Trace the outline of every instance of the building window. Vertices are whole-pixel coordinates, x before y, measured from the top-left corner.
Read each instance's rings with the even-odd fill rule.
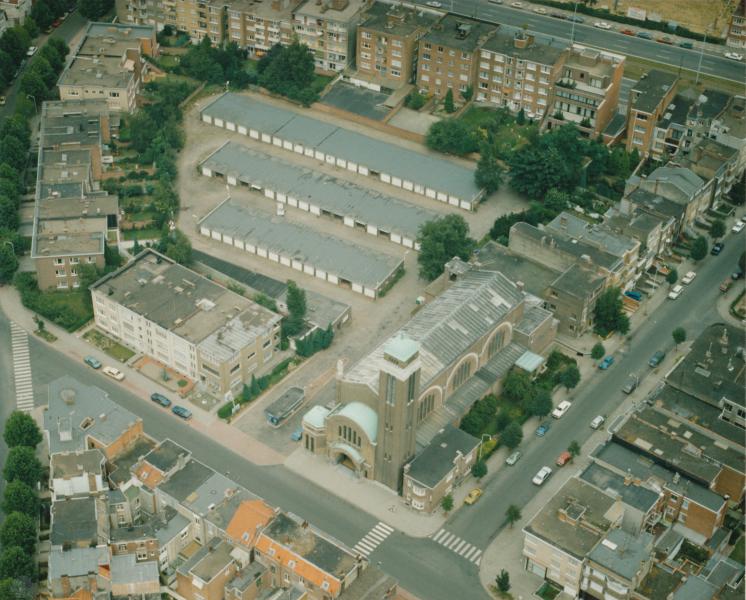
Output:
[[[503,344],[504,336],[502,331],[499,331],[494,334],[489,343],[487,350],[487,359],[491,358],[494,354],[502,348]]]
[[[421,400],[418,409],[418,422],[424,420],[430,413],[434,408],[435,393],[430,393],[425,397]]]
[[[459,387],[470,377],[472,364],[471,361],[467,360],[462,363],[458,367],[454,376],[452,385],[452,389],[455,390]]]

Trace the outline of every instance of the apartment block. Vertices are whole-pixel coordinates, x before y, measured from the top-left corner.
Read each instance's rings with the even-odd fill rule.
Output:
[[[418,56],[416,85],[421,92],[442,99],[450,88],[456,101],[461,100],[468,89],[475,91],[479,58],[482,47],[497,31],[495,27],[481,22],[451,15],[447,15],[430,29],[421,39]]]
[[[738,149],[721,143],[713,139],[703,137],[695,142],[688,153],[681,156],[675,156],[669,164],[687,168],[700,177],[709,184],[711,198],[710,202],[714,206],[718,205],[724,198],[744,171]]]
[[[267,3],[260,0],[239,0],[227,6],[227,41],[234,42],[240,47],[246,49],[249,55],[260,57],[276,44],[289,45],[293,40],[294,31],[293,12],[299,5],[299,0],[273,0]]]
[[[553,83],[558,77],[566,55],[564,46],[557,43],[544,41],[538,42],[534,36],[522,30],[501,27],[494,36],[487,40],[480,51],[478,71],[478,84],[475,93],[476,101],[507,108],[515,114],[522,109],[528,118],[542,118],[548,109]]]
[[[294,11],[294,32],[300,42],[307,45],[314,55],[316,69],[323,72],[337,72],[343,70],[353,62],[355,55],[355,46],[357,27],[363,18],[363,14],[370,0],[308,0]]]
[[[637,597],[635,590],[649,573],[653,563],[653,535],[645,532],[635,536],[628,533],[621,529],[613,529],[605,536],[588,555],[583,571],[583,578],[581,588],[587,597],[603,600],[610,598],[621,600]]]
[[[374,2],[365,15],[357,30],[356,60],[357,72],[356,76],[364,79],[369,87],[379,90],[383,88],[397,89],[411,82],[416,74],[419,41],[443,15],[425,10],[420,6],[413,8],[379,2]]]
[[[643,74],[630,90],[627,111],[627,135],[626,148],[629,153],[636,148],[642,157],[646,157],[650,154],[655,138],[656,129],[660,120],[665,116],[674,97],[679,76],[669,73],[653,69]]]
[[[101,279],[91,287],[96,325],[129,347],[146,354],[192,379],[201,382],[210,393],[232,398],[254,374],[261,374],[278,350],[280,339],[280,316],[184,267],[152,250],[145,250],[125,266]]]
[[[595,137],[602,133],[616,113],[624,70],[625,56],[574,44],[570,49],[557,78],[554,82],[553,92],[546,127],[560,126],[567,122],[575,124],[583,134]]]
[[[738,48],[742,49],[746,48],[746,0],[739,0],[737,5],[731,16],[726,37],[726,45],[733,48]]]

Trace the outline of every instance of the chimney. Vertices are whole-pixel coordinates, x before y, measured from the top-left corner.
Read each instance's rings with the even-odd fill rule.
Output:
[[[524,282],[520,281],[517,281],[515,282],[516,286],[520,292],[524,292],[525,288],[525,286]]]
[[[524,33],[519,33],[514,36],[514,47],[518,49],[524,49],[532,45],[534,41],[534,36]]]

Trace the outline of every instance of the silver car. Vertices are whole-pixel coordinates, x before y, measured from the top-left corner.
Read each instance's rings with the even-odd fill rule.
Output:
[[[515,451],[506,458],[505,463],[510,466],[512,466],[516,464],[521,457],[522,455],[523,454],[519,451]]]

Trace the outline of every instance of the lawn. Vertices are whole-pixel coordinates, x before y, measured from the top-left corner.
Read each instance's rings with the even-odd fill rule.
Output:
[[[476,128],[487,126],[496,117],[496,111],[497,110],[485,107],[480,107],[472,105],[459,117],[464,123]]]
[[[88,341],[100,349],[113,358],[123,363],[130,359],[135,353],[97,330],[91,328],[83,337]]]
[[[123,239],[129,241],[136,240],[140,241],[154,239],[159,239],[161,236],[161,230],[157,228],[142,228],[144,229],[122,231]]]
[[[157,214],[153,211],[141,211],[137,212],[133,212],[127,213],[127,220],[134,222],[148,222],[152,221],[156,218]],[[151,202],[148,199],[147,203]]]
[[[538,126],[527,122],[522,125],[518,125],[515,118],[505,110],[494,109],[483,107],[471,106],[458,118],[467,124],[475,131],[477,138],[482,139],[486,138],[487,131],[492,125],[497,151],[497,155],[503,159],[508,156],[516,149],[527,143],[531,136],[535,136],[538,132]],[[496,121],[501,124],[495,129],[493,125]]]
[[[326,86],[326,85],[332,81],[333,77],[324,75],[314,74],[314,79],[310,87],[316,92],[320,94]]]
[[[88,322],[93,316],[92,310],[86,304],[84,296],[90,292],[86,291],[55,291],[39,293],[33,306],[29,307],[43,317],[71,332],[76,330]]]
[[[743,565],[745,560],[745,543],[746,537],[742,535],[736,543],[729,557],[739,564]]]

